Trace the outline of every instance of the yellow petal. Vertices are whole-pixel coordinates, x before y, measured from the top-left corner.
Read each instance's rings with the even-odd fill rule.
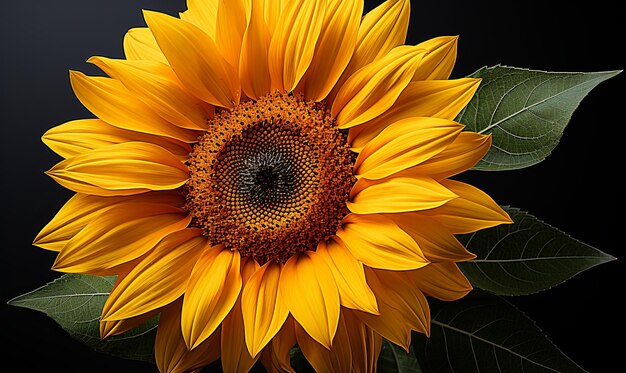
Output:
[[[175,189],[183,185],[189,177],[186,166],[173,155],[166,150],[156,145],[139,142],[127,142],[93,150],[89,152],[62,161],[45,173],[50,176],[61,185],[76,192],[98,195],[126,195],[137,194],[152,190],[170,190]]]
[[[187,0],[187,6],[188,10],[180,13],[180,18],[198,27],[214,40],[216,36],[216,29],[219,0]]]
[[[510,224],[512,221],[506,212],[490,197],[482,191],[468,184],[448,179],[444,179],[439,182],[459,197],[438,208],[421,212],[424,215],[430,216],[442,224],[454,234],[462,234],[471,233],[481,229],[487,228],[503,224]]]
[[[128,60],[147,60],[159,62],[167,64],[168,63],[165,57],[159,48],[154,37],[148,28],[144,27],[132,28],[126,34],[123,41],[124,53]]]
[[[106,321],[131,318],[167,305],[180,297],[184,292],[193,266],[202,251],[207,244],[199,229],[191,228],[170,234],[158,243],[112,291],[103,308],[102,319]]]
[[[268,53],[269,59],[269,66],[273,89],[290,92],[297,86],[312,61],[316,43],[322,27],[326,5],[326,0],[318,1],[304,1],[300,0],[288,4],[281,15],[271,40]]]
[[[113,79],[101,77],[89,77],[80,72],[70,71],[70,77],[71,85],[77,97],[84,106],[94,114],[107,123],[116,127],[128,130],[172,138],[186,142],[196,142],[197,133],[177,126],[165,120],[136,97],[119,81]]]
[[[352,368],[355,373],[375,373],[378,359],[382,346],[382,337],[358,319],[358,318],[351,310],[342,309],[342,315],[345,321],[351,348],[352,356]]]
[[[189,23],[161,13],[144,11],[144,17],[158,44],[181,82],[197,97],[209,103],[224,107],[232,107],[240,102],[240,87],[237,73],[234,67],[229,64],[220,53],[213,39],[197,27]]]
[[[259,358],[259,356],[252,357],[249,352],[246,346],[244,324],[244,320],[242,313],[241,302],[238,300],[231,311],[222,323],[221,350],[221,356],[222,368],[224,372],[236,372],[247,373]]]
[[[189,350],[194,348],[213,333],[228,314],[239,297],[242,285],[242,280],[240,272],[240,256],[238,252],[225,249],[220,245],[205,249],[195,265],[186,290],[183,304],[182,329]]]
[[[184,200],[179,192],[151,192],[138,195],[125,197],[105,197],[89,195],[79,193],[73,196],[58,212],[54,217],[39,233],[32,244],[42,248],[55,251],[60,251],[66,244],[73,237],[92,221],[105,211],[109,210],[115,206],[126,203],[158,203],[175,207],[184,207]]]
[[[338,290],[331,271],[321,257],[314,252],[309,251],[292,257],[285,263],[281,273],[279,288],[283,301],[295,319],[314,340],[329,349],[337,328],[340,311],[340,303]]]
[[[115,285],[119,282],[144,258],[146,254],[145,254],[137,258],[105,269],[90,271],[88,273],[98,276],[117,276]]]
[[[100,338],[103,340],[112,335],[117,334],[118,329],[125,329],[125,326],[135,322],[137,320],[144,318],[144,322],[150,314],[152,316],[158,315],[161,309],[157,309],[150,312],[127,319],[113,320],[107,321],[100,318],[99,325]],[[112,275],[116,276],[115,281],[111,290],[109,293],[114,290],[141,260],[143,258],[139,258],[115,267],[111,271],[115,270],[116,272]]]
[[[281,373],[280,367],[274,364],[272,352],[271,347],[266,347],[262,352],[259,358],[259,360],[265,369],[266,373]],[[285,370],[285,372],[293,373],[295,372],[292,367],[290,370]]]
[[[421,163],[443,151],[451,144],[464,127],[455,122],[436,118],[415,117],[401,120],[388,126],[362,149],[355,163],[355,174],[371,180],[381,179]]]
[[[406,118],[417,117],[434,117],[449,120],[453,120],[464,107],[469,103],[480,83],[480,79],[464,78],[455,80],[435,80],[411,82],[404,90],[393,105],[384,113],[363,125],[351,128],[349,133],[348,140],[354,151],[359,151],[385,128],[390,124]]]
[[[264,18],[271,36],[276,28],[276,27],[279,22],[280,17],[287,2],[286,0],[263,0],[264,6]]]
[[[412,271],[390,271],[367,269],[366,273],[368,281],[379,298],[381,304],[385,304],[398,311],[411,329],[429,335],[430,329],[430,313],[428,303],[424,295],[417,287],[413,286]]]
[[[233,372],[242,371],[247,372],[254,364],[258,358],[253,358],[248,351],[245,341],[245,333],[241,308],[241,295],[230,312],[224,319],[221,325],[222,334],[221,341],[222,346],[221,357],[222,367],[225,372]],[[243,285],[245,285],[255,272],[260,267],[253,258],[242,258],[240,264],[240,271]]]
[[[164,237],[171,233],[182,230],[189,224],[191,217],[183,209],[170,205],[159,203],[133,202],[123,202],[99,214],[71,239],[67,243],[59,253],[57,257],[53,268],[68,273],[91,273],[111,268],[142,256],[151,249]]]
[[[458,36],[444,36],[437,37],[421,43],[417,45],[429,51],[422,61],[413,78],[414,81],[435,79],[444,80],[448,79],[453,69],[456,59]]]
[[[305,96],[307,100],[320,101],[324,99],[335,85],[351,59],[356,45],[356,40],[363,9],[363,2],[359,0],[329,0],[321,32],[319,37],[311,64],[306,74]]]
[[[351,66],[353,72],[368,64],[379,59],[397,46],[404,45],[409,24],[410,10],[410,1],[406,0],[388,0],[383,3],[365,15],[362,19],[358,33],[357,45]]]
[[[450,177],[465,171],[469,169],[479,162],[486,154],[491,146],[492,140],[491,135],[483,135],[471,132],[461,132],[457,138],[443,151],[424,162],[397,175],[400,176],[416,177],[419,175],[427,175],[435,179],[442,179]]]
[[[290,360],[290,351],[296,342],[293,318],[289,316],[278,334],[277,334],[263,351],[260,359],[266,369],[271,373],[282,373],[284,372],[295,373],[295,370],[291,367]]]
[[[263,350],[259,358],[259,360],[265,369],[265,372],[270,373],[279,373],[283,372],[283,371],[279,365],[274,363],[274,358],[271,347],[268,347]],[[289,370],[284,370],[284,372],[295,373],[295,371],[291,366]]]
[[[404,348],[408,353],[411,343],[411,329],[402,317],[399,311],[387,305],[380,305],[380,315],[374,315],[358,311],[354,311],[355,315],[370,328],[383,337],[393,343]]]
[[[290,366],[290,352],[296,342],[295,329],[295,323],[291,315],[284,324],[283,327],[271,343],[274,356],[275,356],[275,360],[284,371],[290,371],[286,368]]]
[[[160,316],[155,345],[155,358],[159,372],[178,373],[182,373],[192,371],[203,367],[220,358],[220,331],[218,330],[200,345],[191,351],[187,349],[183,339],[180,326],[181,320],[181,301],[179,300],[164,309]]]
[[[366,281],[362,263],[356,260],[340,239],[336,238],[327,243],[323,241],[318,245],[316,252],[326,262],[332,273],[336,282],[340,297],[340,301],[342,306],[376,314],[379,313],[375,296]]]
[[[213,107],[201,101],[187,92],[169,66],[153,61],[146,61],[118,60],[101,57],[92,57],[87,61],[99,67],[110,76],[122,82],[128,90],[164,119],[180,127],[195,130],[206,130],[209,117],[213,114]]]
[[[370,267],[394,270],[404,270],[421,268],[429,262],[424,256],[417,244],[408,234],[403,231],[392,221],[383,215],[363,215],[349,214],[344,220],[343,227],[338,230],[337,235],[345,244],[355,258]]]
[[[263,13],[264,9],[262,0],[252,0],[252,13],[250,22],[243,36],[243,40],[241,44],[241,53],[239,61],[239,76],[241,83],[242,89],[247,96],[251,98],[256,99],[269,93],[271,88],[271,80],[268,61],[268,52],[271,36],[268,28],[265,22]]]
[[[401,93],[409,83],[425,51],[414,46],[401,46],[395,48],[382,58],[362,68],[349,78],[339,91],[332,105],[332,114],[337,120],[337,127],[344,129],[358,125],[373,119],[383,113],[392,106]]]
[[[71,121],[55,127],[47,131],[42,137],[42,141],[51,149],[64,158],[70,158],[80,154],[86,153],[91,150],[101,148],[115,144],[134,141],[139,141],[158,145],[172,153],[181,161],[185,161],[191,151],[189,144],[173,139],[137,132],[121,129],[110,125],[99,119],[84,119]]]
[[[107,321],[101,320],[99,324],[100,328],[100,335],[101,339],[106,339],[106,338],[124,333],[146,322],[158,314],[158,309],[138,316],[127,319],[115,320]]]
[[[52,220],[39,232],[34,240],[33,244],[44,249],[55,251],[60,251],[68,241],[84,228],[92,219],[103,211],[112,207],[113,203],[110,204],[107,197],[91,196],[78,193],[73,196],[58,212]]]
[[[469,293],[472,289],[471,284],[460,270],[456,263],[448,262],[432,263],[425,267],[411,272],[407,274],[418,288],[426,294],[445,301],[452,301],[460,299]]]
[[[241,258],[240,268],[241,270],[242,283],[244,286],[256,271],[259,270],[260,266],[253,258],[250,257],[246,258]]]
[[[250,18],[251,4],[251,0],[223,0],[218,2],[218,7],[216,25],[216,35],[215,40],[218,50],[231,65],[235,67],[239,66],[239,60],[243,36]]]
[[[430,329],[430,312],[427,301],[422,292],[413,285],[405,272],[387,271],[381,271],[366,269],[368,281],[379,298],[380,316],[354,311],[355,315],[364,323],[388,340],[402,347],[408,352],[411,340],[411,329],[429,335]]]
[[[370,183],[364,180],[359,180],[354,188],[361,191],[356,192],[347,205],[351,212],[359,214],[398,213],[398,212],[419,211],[439,207],[457,197],[456,195],[436,181],[427,177],[419,178],[393,177],[394,178],[385,179],[375,183]],[[361,189],[361,184],[370,184]]]
[[[298,324],[295,325],[295,331],[298,344],[304,355],[316,372],[323,372],[336,373],[349,372],[352,370],[352,358],[349,334],[351,331],[347,330],[344,318],[340,317],[338,322],[337,331],[333,340],[330,350],[317,342]]]
[[[242,293],[241,305],[243,316],[243,323],[245,327],[245,337],[247,348],[251,355],[256,357],[282,327],[290,311],[285,306],[279,292],[280,266],[273,262],[269,262],[257,270],[247,283]]]
[[[377,7],[365,15],[362,19],[359,27],[355,49],[350,62],[343,73],[329,97],[329,102],[333,102],[339,90],[352,75],[361,68],[385,55],[391,50],[396,47],[404,44],[409,23],[410,11],[410,0],[387,0]]]
[[[449,230],[440,223],[435,220],[420,213],[401,213],[397,214],[389,214],[388,217],[396,223],[400,228],[411,236],[417,243],[428,260],[432,262],[463,261],[474,259],[476,256],[468,251],[455,237]]]

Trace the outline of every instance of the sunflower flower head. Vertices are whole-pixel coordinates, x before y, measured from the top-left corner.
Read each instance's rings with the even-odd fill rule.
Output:
[[[155,352],[160,372],[194,371],[220,358],[225,372],[247,371],[259,360],[270,371],[291,371],[288,352],[296,343],[317,372],[373,372],[383,337],[409,350],[411,330],[429,334],[430,316],[426,295],[445,300],[459,300],[472,288],[455,263],[475,257],[453,236],[509,222],[509,217],[485,192],[449,178],[474,166],[490,148],[491,137],[465,131],[454,119],[478,88],[479,79],[449,79],[456,57],[457,37],[439,37],[414,46],[404,44],[409,18],[409,1],[388,0],[364,16],[362,1],[188,0],[188,9],[177,18],[154,12],[143,12],[148,27],[131,29],[124,38],[125,59],[91,58],[109,77],[91,77],[71,71],[71,84],[79,100],[98,118],[71,121],[47,131],[42,140],[64,159],[46,173],[75,194],[35,239],[36,246],[59,252],[53,268],[62,272],[118,276],[101,314],[101,337],[122,333],[160,313]]]

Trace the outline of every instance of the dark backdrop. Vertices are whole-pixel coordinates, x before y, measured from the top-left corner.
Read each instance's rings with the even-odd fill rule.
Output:
[[[91,55],[122,57],[122,37],[127,29],[143,25],[141,9],[146,8],[174,14],[184,9],[184,0],[121,0],[2,1],[1,6],[1,152],[3,217],[2,230],[2,322],[3,366],[14,364],[22,371],[108,372],[113,371],[153,372],[152,366],[98,354],[70,338],[56,324],[41,313],[5,306],[7,300],[44,284],[60,275],[49,270],[54,254],[31,246],[32,239],[71,195],[42,173],[60,159],[40,142],[39,138],[48,128],[72,119],[91,117],[75,98],[69,86],[67,69],[78,69],[92,74],[97,70],[83,62]],[[548,292],[511,300],[530,316],[562,350],[591,372],[610,371],[623,364],[618,343],[610,340],[623,325],[623,309],[617,306],[617,298],[623,296],[624,272],[620,214],[625,187],[616,178],[624,173],[623,140],[624,74],[602,84],[586,98],[575,114],[555,154],[539,165],[519,171],[492,173],[471,173],[468,177],[502,204],[509,204],[526,210],[564,231],[621,259],[591,270]],[[460,35],[457,64],[453,77],[462,77],[485,65],[501,64],[553,71],[598,71],[624,68],[624,21],[609,0],[586,2],[583,9],[568,1],[549,1],[497,2],[452,0],[448,1],[414,1],[408,43],[414,43],[439,35]],[[380,1],[368,3],[368,10]]]

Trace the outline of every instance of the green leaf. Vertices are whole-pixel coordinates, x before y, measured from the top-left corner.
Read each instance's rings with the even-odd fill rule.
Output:
[[[381,352],[377,364],[378,372],[385,373],[421,373],[422,371],[413,350],[412,345],[408,353],[400,347],[384,339],[383,339]]]
[[[101,341],[99,331],[99,318],[104,304],[115,281],[115,277],[107,277],[72,274],[67,274],[42,287],[8,301],[10,305],[41,311],[53,319],[74,338],[98,351],[128,359],[154,362],[153,351],[158,321],[156,317],[141,325],[125,333]]]
[[[466,130],[486,134],[493,134],[493,144],[489,152],[474,168],[478,170],[509,170],[527,167],[540,162],[546,158],[557,145],[574,111],[585,96],[600,83],[618,74],[620,71],[576,73],[546,72],[502,66],[498,66],[481,68],[470,76],[482,78],[480,87],[466,108],[457,116],[456,121],[466,125]]]
[[[512,305],[500,297],[482,292],[473,292],[461,300],[453,302],[429,301],[431,308],[431,334],[430,339],[420,334],[413,334],[413,344],[422,369],[426,372],[551,372],[584,372],[584,370],[565,355],[544,335],[534,322]]]
[[[476,259],[460,264],[460,268],[475,287],[500,295],[525,295],[549,289],[590,268],[616,259],[611,256],[577,240],[531,215],[516,208],[502,206],[513,220],[513,224],[503,225],[469,234],[458,236],[459,240],[472,252],[477,255]]]

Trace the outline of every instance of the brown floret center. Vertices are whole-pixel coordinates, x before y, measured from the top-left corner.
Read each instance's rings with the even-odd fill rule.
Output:
[[[210,122],[210,128],[195,145],[188,161],[190,178],[184,189],[187,210],[193,215],[192,225],[202,228],[212,245],[223,243],[227,247],[239,251],[242,257],[251,257],[261,264],[271,261],[283,263],[295,253],[315,249],[320,241],[329,239],[337,230],[343,217],[348,213],[346,205],[350,190],[355,180],[352,174],[353,158],[344,134],[335,127],[334,121],[322,104],[304,101],[300,95],[274,93],[253,101],[244,102],[232,110],[221,111]]]

